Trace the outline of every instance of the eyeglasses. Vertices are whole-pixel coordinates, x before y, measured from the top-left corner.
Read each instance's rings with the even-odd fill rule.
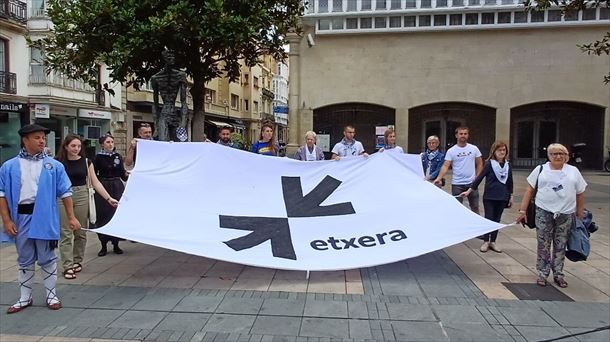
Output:
[[[549,155],[553,157],[557,157],[567,155],[567,153],[562,152],[559,152],[555,153],[549,153]]]

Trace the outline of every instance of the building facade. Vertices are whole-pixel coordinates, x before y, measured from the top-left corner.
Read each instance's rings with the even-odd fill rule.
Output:
[[[588,143],[583,158],[587,168],[601,168],[608,144],[610,98],[602,77],[610,70],[609,58],[585,55],[575,45],[599,40],[608,30],[609,8],[596,8],[564,16],[555,8],[540,12],[525,13],[518,0],[395,0],[388,1],[353,0],[312,0],[303,19],[305,30],[303,37],[291,37],[290,54],[290,148],[296,148],[306,130],[329,136],[332,144],[341,139],[342,126],[350,123],[356,127],[357,137],[370,153],[375,150],[375,127],[396,127],[399,144],[412,153],[423,151],[427,135],[439,135],[444,150],[454,144],[454,128],[465,125],[471,127],[471,141],[479,146],[486,158],[492,141],[499,139],[508,142],[513,166],[527,168],[546,160],[545,145],[557,141],[568,145],[583,142]]]
[[[288,65],[282,62],[277,63],[276,73],[273,77],[272,82],[272,90],[274,95],[273,104],[273,113],[275,121],[278,126],[278,141],[285,143],[288,139],[287,131],[288,133],[288,97],[289,87],[288,82],[289,76],[288,69]]]
[[[25,37],[29,36],[33,41],[47,35],[53,24],[46,14],[46,0],[31,0],[24,2],[17,0],[0,0],[0,58],[3,62],[0,66],[0,100],[2,105],[0,111],[0,121],[2,161],[15,155],[20,146],[20,140],[16,132],[21,125],[34,122],[41,124],[51,129],[48,139],[48,146],[54,154],[67,134],[76,133],[84,136],[87,155],[91,158],[100,148],[97,139],[106,132],[112,132],[115,136],[115,142],[120,151],[125,144],[124,116],[121,85],[109,82],[109,73],[105,66],[98,66],[99,77],[97,86],[92,86],[81,81],[73,80],[54,72],[47,73],[42,64],[43,51],[27,44]],[[112,95],[101,87],[105,82],[115,95]]]

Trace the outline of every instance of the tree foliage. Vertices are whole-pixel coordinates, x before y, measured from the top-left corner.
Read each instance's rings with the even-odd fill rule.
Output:
[[[303,13],[303,2],[297,0],[49,0],[47,13],[54,24],[51,34],[40,40],[31,41],[32,45],[44,49],[44,66],[67,76],[96,84],[98,75],[96,64],[106,64],[110,69],[111,80],[129,84],[143,84],[162,67],[161,52],[164,48],[174,50],[177,66],[184,69],[193,81],[192,93],[196,112],[202,109],[202,99],[205,82],[220,76],[235,80],[240,74],[240,59],[248,66],[256,65],[261,54],[269,54],[281,61],[287,56],[283,48],[287,43],[288,32],[299,32],[299,18]]]
[[[609,0],[524,0],[524,5],[527,10],[545,10],[552,7],[557,7],[564,13],[600,7],[605,8],[610,7]],[[601,56],[610,54],[610,32],[606,32],[605,36],[595,42],[577,45],[581,50],[581,51],[590,55],[596,55]],[[604,83],[609,85],[610,81],[610,72],[604,76]]]

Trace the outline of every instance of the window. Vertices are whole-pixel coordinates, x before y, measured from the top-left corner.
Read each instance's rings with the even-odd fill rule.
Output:
[[[544,11],[532,11],[531,14],[531,22],[544,22]]]
[[[421,0],[420,3],[420,8],[431,8],[431,0]]]
[[[244,111],[249,111],[249,100],[245,99],[244,101],[243,108]]]
[[[501,4],[504,5],[512,5],[514,2],[514,0],[501,0]]]
[[[358,19],[356,18],[346,18],[346,28],[349,29],[357,29],[358,27]]]
[[[361,0],[361,10],[371,10],[371,0]]]
[[[46,15],[46,11],[45,0],[32,0],[31,3],[31,17],[43,17]]]
[[[463,24],[462,20],[463,16],[462,14],[451,14],[450,17],[450,25],[461,25]]]
[[[330,25],[331,21],[328,19],[320,19],[318,25],[318,29],[321,30],[328,30],[330,29]]]
[[[360,18],[360,28],[363,29],[368,29],[372,28],[372,18]]]
[[[8,65],[7,61],[8,61],[7,41],[3,39],[0,39],[0,72],[8,71]],[[0,80],[0,81],[4,81],[2,80]]]
[[[341,0],[333,0],[333,12],[342,12],[343,10],[343,1]]]
[[[253,101],[253,111],[254,113],[258,113],[259,111],[259,105],[258,101]]]
[[[582,20],[596,20],[596,9],[594,8],[589,8],[582,11]]]
[[[477,25],[478,23],[478,13],[467,13],[466,16],[466,25]]]
[[[375,17],[375,28],[386,28],[386,18],[384,17]]]
[[[437,0],[436,3],[436,7],[439,8],[443,7],[447,7],[447,0]]]
[[[339,30],[344,28],[343,23],[343,19],[341,18],[334,18],[332,21],[332,29],[335,30]]]
[[[255,76],[253,78],[253,86],[256,88],[260,87],[259,86],[259,78]]]
[[[232,94],[230,95],[231,101],[231,109],[236,110],[238,110],[239,102],[239,96],[234,94]]]
[[[557,22],[561,21],[561,10],[548,10],[548,22]]]
[[[386,10],[386,0],[376,0],[376,10]]]
[[[204,97],[205,102],[214,103],[216,103],[216,91],[208,88],[206,88],[205,91],[205,99]]]
[[[320,12],[324,13],[328,12],[328,0],[319,0],[318,3],[318,12]]]
[[[610,19],[610,8],[600,8],[600,18],[598,19],[603,20]]]
[[[391,7],[389,8],[394,9],[401,9],[401,0],[391,0]]]
[[[357,0],[347,0],[347,11],[357,11]]]
[[[46,78],[42,62],[43,54],[41,50],[37,48],[31,48],[30,70],[31,80],[34,83],[46,83]]]
[[[446,26],[446,15],[435,15],[434,18],[434,26]]]
[[[415,27],[416,25],[416,16],[405,16],[404,19],[404,23],[405,27]]]
[[[405,4],[405,8],[416,8],[416,0],[406,0]]]
[[[484,4],[487,5],[495,5],[497,4],[497,0],[484,0]]]
[[[419,17],[419,25],[417,25],[421,27],[430,26],[431,24],[431,16],[427,15],[422,15],[420,16]]]
[[[401,17],[399,16],[394,16],[389,18],[390,28],[397,28],[401,27]]]
[[[519,12],[514,12],[514,23],[527,23],[527,13],[522,11],[517,11]]]
[[[460,7],[464,6],[464,0],[453,0],[452,7]]]
[[[511,12],[499,12],[498,15],[498,24],[512,23],[511,22]]]
[[[468,0],[469,7],[470,6],[476,6],[480,5],[480,0]]]
[[[495,13],[482,13],[481,22],[483,24],[494,24],[495,22]]]
[[[570,12],[566,12],[564,16],[564,21],[577,21],[578,19],[578,12],[574,11],[568,11]]]

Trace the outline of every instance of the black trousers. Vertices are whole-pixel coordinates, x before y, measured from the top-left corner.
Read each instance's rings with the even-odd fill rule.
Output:
[[[483,203],[485,214],[485,218],[495,222],[500,222],[502,214],[507,202],[503,200],[488,200],[484,199]],[[498,234],[498,229],[489,233],[482,235],[481,237],[484,241],[491,242],[495,242]]]

